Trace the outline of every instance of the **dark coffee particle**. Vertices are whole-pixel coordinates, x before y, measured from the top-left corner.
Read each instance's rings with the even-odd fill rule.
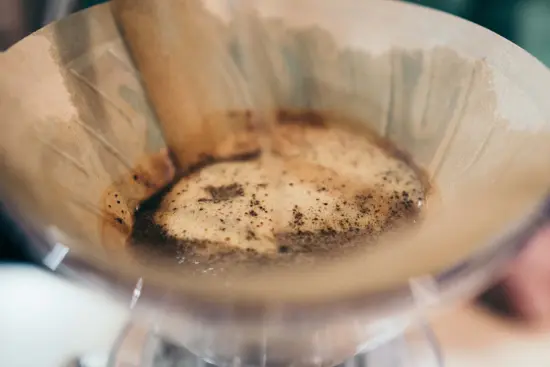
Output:
[[[280,245],[278,249],[279,253],[286,253],[290,252],[290,248],[289,247],[285,245]]]
[[[221,202],[228,201],[235,198],[240,196],[244,196],[244,190],[241,184],[235,183],[228,185],[224,185],[215,187],[210,185],[203,189],[210,195],[210,198],[203,198],[199,199],[199,202],[212,202],[217,203]]]
[[[246,240],[256,240],[257,238],[257,236],[255,232],[251,230],[249,230],[247,231]]]

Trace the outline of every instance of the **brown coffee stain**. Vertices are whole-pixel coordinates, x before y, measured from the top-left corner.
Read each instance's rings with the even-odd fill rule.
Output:
[[[419,215],[418,200],[424,202],[430,185],[425,183],[425,174],[413,164],[408,156],[393,145],[371,133],[364,136],[365,141],[372,141],[388,155],[400,161],[403,169],[411,169],[410,177],[405,177],[397,171],[387,170],[380,174],[379,180],[387,185],[414,185],[411,189],[399,191],[388,191],[382,186],[365,190],[364,183],[352,181],[337,170],[302,160],[299,149],[307,149],[311,137],[302,134],[309,129],[319,129],[320,134],[335,128],[326,125],[324,113],[317,111],[280,110],[276,113],[283,136],[294,142],[289,145],[282,144],[274,154],[284,157],[286,163],[281,175],[288,178],[288,187],[311,182],[311,189],[317,193],[333,197],[334,203],[317,203],[320,207],[319,211],[294,205],[290,222],[286,223],[283,230],[277,230],[267,239],[257,232],[265,225],[272,226],[273,210],[278,208],[269,205],[269,193],[277,187],[278,183],[267,181],[255,184],[253,193],[244,193],[252,187],[238,181],[216,185],[209,184],[202,187],[205,195],[199,196],[195,205],[200,213],[203,209],[202,204],[230,205],[232,200],[245,196],[250,199],[243,213],[233,213],[230,219],[240,223],[255,223],[246,229],[245,240],[254,242],[266,240],[275,244],[274,250],[266,252],[253,247],[234,247],[230,238],[221,236],[219,241],[207,240],[185,236],[185,230],[182,237],[175,236],[154,220],[157,211],[168,211],[177,217],[178,206],[166,207],[164,203],[166,194],[179,196],[183,192],[174,192],[172,187],[182,179],[193,176],[202,169],[232,159],[222,156],[209,158],[192,170],[175,175],[174,180],[165,187],[137,205],[130,222],[132,227],[125,227],[124,234],[130,237],[125,246],[137,259],[151,265],[195,267],[197,273],[217,274],[236,268],[255,269],[259,266],[280,267],[313,264],[316,258],[320,259],[345,255],[366,244],[374,244],[381,234],[402,223],[410,222]],[[235,229],[221,216],[218,223],[204,222],[205,230],[230,233]],[[253,114],[249,111],[230,111],[227,116],[253,119]],[[127,222],[111,216],[109,220],[113,227],[119,227]],[[244,161],[258,159],[253,150],[252,155],[241,157]],[[319,230],[310,230],[307,223],[315,223]],[[372,224],[364,225],[364,217],[373,219]],[[422,189],[414,188],[420,179]],[[350,216],[350,210],[358,214]],[[134,176],[141,177],[143,173]]]

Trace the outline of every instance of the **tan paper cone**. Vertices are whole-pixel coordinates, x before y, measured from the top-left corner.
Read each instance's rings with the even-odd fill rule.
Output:
[[[508,239],[540,219],[550,183],[550,71],[517,47],[490,32],[462,20],[415,6],[389,1],[257,0],[255,29],[272,61],[269,77],[270,93],[279,108],[310,108],[342,114],[385,136],[410,153],[418,164],[426,168],[435,185],[437,200],[431,200],[423,226],[411,232],[392,234],[384,242],[347,261],[300,273],[268,273],[240,280],[229,290],[221,282],[189,280],[173,273],[136,264],[124,251],[124,235],[131,225],[130,211],[142,199],[169,182],[175,172],[164,152],[167,144],[180,139],[193,144],[193,130],[188,137],[167,130],[165,143],[107,4],[93,8],[47,27],[22,41],[0,57],[0,116],[0,159],[2,196],[47,239],[70,247],[69,257],[80,259],[106,277],[131,283],[141,276],[155,289],[173,289],[187,301],[215,300],[215,304],[247,304],[261,310],[274,305],[334,304],[345,301],[359,308],[392,298],[393,290],[408,288],[411,279],[440,275],[453,267],[483,258],[487,263],[485,276],[453,278],[455,287],[442,286],[435,292],[440,299],[454,288],[475,289],[502,265],[512,245]],[[212,143],[232,129],[226,122],[218,124],[219,112],[249,108],[253,101],[239,67],[239,56],[231,53],[235,35],[228,9],[216,1],[206,1],[212,32],[224,56],[207,65],[194,65],[191,51],[187,49],[195,77],[213,85],[197,99],[192,92],[182,97],[182,110],[175,110],[159,90],[151,96],[162,116],[212,118]],[[104,226],[107,205],[115,206],[123,223]],[[136,180],[129,172],[138,165],[143,172]],[[164,80],[167,89],[184,80]],[[201,40],[190,39],[185,42],[194,45]],[[169,69],[189,66],[169,64]]]

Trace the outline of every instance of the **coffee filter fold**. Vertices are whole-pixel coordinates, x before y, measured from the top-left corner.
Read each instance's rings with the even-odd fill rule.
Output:
[[[254,58],[265,80],[256,85],[243,71],[229,5],[206,0],[204,10],[210,38],[217,40],[214,49],[203,46],[200,39],[182,39],[182,62],[170,66],[177,77],[164,83],[166,90],[146,94],[108,5],[96,6],[43,29],[21,41],[0,57],[0,111],[1,115],[0,156],[2,199],[48,244],[36,248],[44,255],[54,243],[69,248],[69,256],[111,280],[131,283],[140,276],[155,287],[220,302],[279,303],[319,302],[373,296],[408,286],[412,278],[443,275],[448,270],[488,253],[488,263],[511,248],[510,239],[541,222],[550,183],[550,106],[547,102],[550,74],[538,61],[497,35],[465,21],[416,6],[386,1],[260,1],[255,1],[250,23],[265,58]],[[389,234],[377,246],[369,247],[353,258],[307,270],[281,273],[276,271],[234,281],[230,287],[220,281],[189,279],[166,269],[141,265],[125,252],[125,238],[132,225],[131,211],[142,200],[171,181],[175,170],[165,151],[179,140],[199,142],[187,136],[160,131],[157,116],[189,116],[209,123],[212,140],[207,153],[225,155],[242,146],[226,139],[246,133],[246,120],[226,115],[228,110],[266,110],[265,106],[288,110],[313,109],[341,117],[350,127],[377,132],[408,152],[419,166],[424,167],[434,185],[421,226]],[[216,56],[205,66],[193,60],[193,53],[204,49]],[[183,96],[174,95],[170,83],[190,82]],[[174,110],[179,97],[184,111]],[[259,87],[267,99],[257,99]],[[155,112],[149,107],[148,100],[155,102]]]

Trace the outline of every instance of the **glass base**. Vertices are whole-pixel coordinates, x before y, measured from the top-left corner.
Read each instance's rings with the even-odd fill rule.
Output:
[[[407,329],[404,333],[381,345],[371,346],[338,366],[339,367],[443,367],[443,357],[436,337],[429,325],[423,322],[418,322]],[[215,367],[215,365],[197,357],[186,349],[163,339],[152,333],[130,325],[122,336],[109,361],[108,367]],[[248,367],[235,360],[229,367]],[[80,367],[92,367],[81,362]],[[266,365],[261,367],[272,367]]]

